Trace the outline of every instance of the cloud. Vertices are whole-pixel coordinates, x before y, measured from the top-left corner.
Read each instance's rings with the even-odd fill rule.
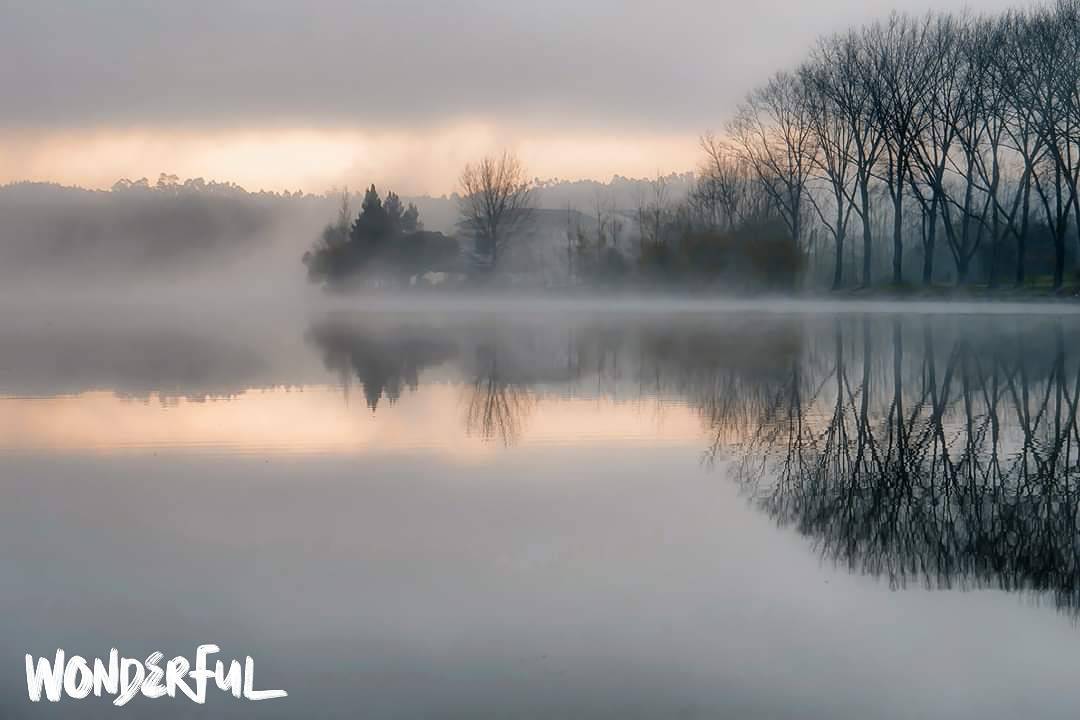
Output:
[[[697,135],[722,127],[745,92],[775,71],[800,61],[819,35],[886,15],[897,0],[682,0],[670,3],[641,0],[396,0],[187,0],[183,2],[32,0],[5,0],[0,6],[0,181],[33,178],[105,188],[120,176],[155,176],[160,172],[236,181],[250,188],[323,190],[330,185],[378,180],[395,184],[404,192],[449,193],[465,159],[506,146],[518,148],[537,175],[597,178],[693,168]],[[907,0],[910,11],[964,6],[967,0]],[[980,12],[1009,6],[1009,0],[980,0]]]
[[[540,3],[511,0],[377,0],[188,0],[184,2],[7,0],[0,10],[0,92],[5,108],[0,123],[7,127],[167,126],[171,127],[336,126],[424,128],[472,118],[548,127],[695,132],[720,122],[752,84],[803,56],[817,35],[888,13],[895,0],[795,0],[646,2],[642,0],[550,0]],[[981,11],[1007,4],[1002,0],[980,0]],[[929,8],[927,0],[904,3],[912,10]],[[962,5],[961,0],[945,0],[934,5]]]

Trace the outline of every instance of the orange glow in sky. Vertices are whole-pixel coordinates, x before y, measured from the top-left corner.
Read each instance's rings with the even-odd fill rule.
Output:
[[[608,180],[613,176],[646,177],[694,169],[700,157],[696,137],[634,133],[610,134],[595,132],[560,133],[511,129],[481,122],[464,122],[440,128],[399,130],[307,129],[212,130],[116,129],[53,131],[10,131],[0,135],[0,183],[31,179],[105,190],[118,179],[148,177],[152,182],[163,172],[187,178],[234,182],[250,190],[301,190],[317,194],[342,185],[360,187],[372,182],[393,187],[404,195],[438,195],[453,193],[463,165],[484,155],[509,149],[519,154],[533,177]]]

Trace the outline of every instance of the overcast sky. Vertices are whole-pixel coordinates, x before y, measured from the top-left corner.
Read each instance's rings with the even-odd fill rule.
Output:
[[[679,0],[668,3],[632,0],[378,0],[192,0],[164,2],[141,0],[0,0],[0,181],[29,177],[101,186],[123,175],[155,175],[162,171],[238,180],[247,185],[320,191],[329,185],[383,174],[418,191],[451,191],[457,164],[471,154],[509,145],[522,153],[538,175],[563,177],[629,175],[693,168],[697,135],[722,125],[744,92],[774,71],[798,63],[819,36],[901,10],[922,12],[931,7],[991,11],[1018,4],[1004,0],[914,0]]]

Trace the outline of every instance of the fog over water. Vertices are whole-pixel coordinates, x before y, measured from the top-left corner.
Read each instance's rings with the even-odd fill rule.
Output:
[[[316,708],[323,717],[519,716],[1011,717],[1037,706],[1040,717],[1070,717],[1077,702],[1075,622],[1080,612],[1080,537],[1076,528],[1080,362],[1072,342],[1080,318],[1062,307],[886,306],[859,309],[828,304],[450,299],[230,303],[210,296],[168,308],[118,298],[103,304],[14,303],[0,325],[0,479],[5,497],[0,518],[0,576],[5,577],[4,670],[0,675],[5,717],[37,717],[22,698],[21,653],[51,654],[58,646],[93,658],[116,646],[130,656],[190,653],[202,641],[257,658],[257,686],[286,688],[290,698],[257,705],[260,717],[292,717]],[[158,717],[248,717],[252,707],[212,693],[207,706],[135,700]],[[47,707],[49,717],[112,717],[107,703],[86,701]]]

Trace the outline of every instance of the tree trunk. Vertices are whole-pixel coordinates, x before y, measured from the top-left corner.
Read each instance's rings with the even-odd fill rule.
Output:
[[[928,215],[929,216],[926,240],[924,244],[924,254],[922,276],[922,284],[928,287],[933,283],[933,275],[934,257],[936,249],[936,233],[938,206],[938,198],[935,192]]]
[[[792,226],[793,240],[796,247],[801,250],[802,246],[801,208],[801,198],[797,198],[793,203],[794,207],[792,213]]]
[[[971,257],[961,252],[957,258],[957,286],[962,286],[966,284],[968,279]]]
[[[869,288],[871,284],[872,231],[871,227],[869,197],[868,180],[865,178],[860,181],[860,189],[863,212],[862,222],[863,228],[863,257],[862,280],[862,288]]]
[[[902,215],[903,193],[902,187],[898,184],[894,198],[893,257],[893,283],[898,286],[903,285],[903,247],[902,238],[903,220]]]
[[[836,237],[836,251],[834,272],[832,290],[840,290],[843,284],[842,270],[843,266],[843,249],[844,237],[842,233]]]
[[[1026,262],[1027,240],[1030,212],[1030,202],[1031,186],[1030,171],[1028,171],[1024,189],[1021,223],[1021,227],[1017,239],[1017,250],[1016,285],[1019,287],[1024,285],[1026,278]]]
[[[1064,278],[1066,215],[1063,211],[1062,169],[1059,162],[1055,168],[1056,211],[1055,242],[1055,253],[1054,290],[1062,288]]]
[[[846,230],[844,226],[844,221],[843,198],[838,194],[837,200],[838,208],[835,228],[837,228],[836,234],[835,263],[832,290],[839,290],[843,284],[843,252]]]
[[[996,289],[998,286],[998,276],[997,269],[999,253],[999,249],[1001,242],[1001,232],[999,219],[996,205],[994,205],[992,210],[993,214],[991,241],[991,253],[988,285],[990,289]]]
[[[1054,243],[1055,249],[1054,278],[1054,290],[1061,289],[1064,279],[1065,257],[1065,224],[1063,221],[1055,233],[1055,239]]]

